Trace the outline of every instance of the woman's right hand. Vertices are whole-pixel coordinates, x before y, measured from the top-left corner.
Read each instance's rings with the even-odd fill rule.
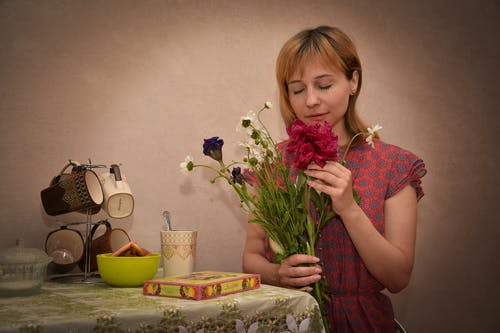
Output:
[[[269,239],[264,229],[258,223],[247,223],[247,236],[242,258],[243,271],[247,273],[257,273],[261,275],[261,282],[264,283],[289,288],[294,288],[306,291],[311,291],[310,285],[320,280],[322,270],[319,264],[319,258],[313,256],[302,254],[298,254],[292,255],[286,258],[279,264],[269,261],[266,255],[266,249],[268,245]]]
[[[314,256],[302,254],[294,254],[284,259],[278,267],[279,282],[282,287],[293,288],[299,289],[307,291],[311,291],[310,285],[320,280],[322,270],[319,264],[320,259]]]

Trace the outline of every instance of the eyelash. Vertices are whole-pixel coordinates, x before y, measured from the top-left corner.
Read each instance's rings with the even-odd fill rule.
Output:
[[[319,86],[317,87],[321,90],[327,90],[331,88],[332,86],[332,84],[328,84],[330,85],[323,86]],[[299,94],[304,91],[304,88],[301,89],[293,91],[294,96],[295,95]]]

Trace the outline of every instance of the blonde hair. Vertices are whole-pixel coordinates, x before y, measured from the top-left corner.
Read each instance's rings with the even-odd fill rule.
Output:
[[[352,135],[361,131],[366,131],[366,125],[358,115],[356,111],[356,101],[362,85],[362,70],[360,60],[355,46],[349,37],[341,30],[335,27],[324,26],[320,26],[316,28],[304,30],[291,37],[283,46],[278,56],[276,64],[276,76],[279,89],[279,97],[280,111],[283,119],[286,125],[290,125],[297,117],[291,106],[288,91],[288,82],[291,76],[297,68],[304,67],[307,62],[313,59],[318,59],[324,62],[328,66],[333,66],[343,71],[347,79],[351,80],[355,71],[358,73],[358,83],[356,91],[349,99],[347,111],[344,116],[347,130]]]

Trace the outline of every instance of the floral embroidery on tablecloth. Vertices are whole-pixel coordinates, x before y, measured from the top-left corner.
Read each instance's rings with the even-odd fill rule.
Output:
[[[179,308],[172,306],[165,309],[161,320],[154,324],[140,323],[135,331],[122,330],[118,318],[106,316],[97,319],[97,324],[93,331],[97,333],[121,332],[150,333],[162,332],[169,333],[215,333],[219,332],[254,333],[266,332],[271,333],[321,332],[321,320],[318,307],[307,307],[304,311],[295,312],[291,311],[289,299],[285,297],[277,297],[273,300],[276,306],[269,312],[256,311],[251,314],[244,315],[236,301],[231,299],[220,303],[221,311],[217,316],[203,316],[197,320],[186,320]]]

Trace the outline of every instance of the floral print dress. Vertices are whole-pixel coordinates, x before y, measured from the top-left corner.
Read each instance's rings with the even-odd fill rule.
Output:
[[[331,332],[395,332],[393,308],[389,297],[380,292],[386,288],[370,274],[355,248],[340,218],[336,217],[326,223],[317,244],[316,253],[321,260],[323,269],[323,275],[331,290],[331,302],[324,305],[329,323]],[[374,140],[374,149],[366,143],[362,145],[351,148],[346,159],[346,167],[351,170],[353,178],[353,188],[361,198],[360,205],[363,210],[379,232],[384,235],[384,201],[396,194],[408,184],[415,188],[418,201],[423,195],[421,184],[421,179],[426,173],[425,165],[421,159],[412,153],[396,146],[385,143],[379,140]],[[340,157],[344,152],[340,151]]]

